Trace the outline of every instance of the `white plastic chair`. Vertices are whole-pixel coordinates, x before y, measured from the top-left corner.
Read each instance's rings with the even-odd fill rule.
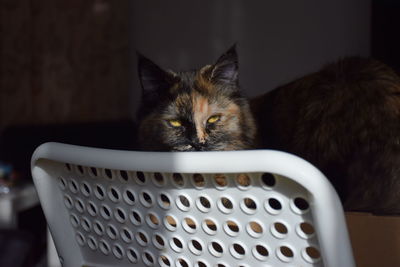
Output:
[[[297,157],[283,152],[263,150],[220,152],[142,152],[99,149],[55,143],[46,143],[37,148],[32,157],[32,173],[42,206],[61,261],[66,267],[89,266],[217,266],[221,267],[246,266],[317,266],[350,267],[355,266],[343,212],[338,196],[323,174],[307,162]]]

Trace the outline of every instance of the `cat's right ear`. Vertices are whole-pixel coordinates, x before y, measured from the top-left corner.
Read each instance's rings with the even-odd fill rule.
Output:
[[[209,79],[214,82],[217,83],[237,85],[238,83],[238,57],[236,49],[236,43],[230,49],[220,56],[216,63],[209,69]]]
[[[139,78],[142,89],[142,96],[144,100],[157,100],[163,95],[167,93],[169,88],[176,82],[177,78],[176,76],[169,72],[165,71],[153,62],[138,52],[137,51],[138,65],[138,70]]]

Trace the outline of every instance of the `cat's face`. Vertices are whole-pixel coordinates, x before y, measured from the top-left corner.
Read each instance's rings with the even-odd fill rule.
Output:
[[[157,151],[200,151],[249,149],[253,147],[255,131],[254,121],[249,109],[247,101],[241,96],[238,85],[238,70],[237,55],[234,46],[223,55],[222,55],[214,65],[207,65],[199,70],[175,73],[163,70],[149,60],[139,55],[139,75],[143,89],[141,106],[138,113],[139,124],[139,142],[143,149]]]

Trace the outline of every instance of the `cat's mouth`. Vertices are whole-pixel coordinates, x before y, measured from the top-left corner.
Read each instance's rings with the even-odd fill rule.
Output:
[[[176,152],[182,151],[180,152],[197,151],[209,151],[213,150],[206,146],[196,146],[188,144],[189,145],[184,145],[178,146],[173,148],[172,151],[178,151]]]
[[[191,145],[182,145],[180,146],[175,147],[174,146],[173,151],[196,151],[196,149]]]
[[[172,148],[171,151],[180,152],[199,151],[217,151],[230,150],[234,150],[236,149],[231,149],[226,146],[222,146],[220,143],[219,146],[201,145],[195,146],[197,145],[186,144],[188,145],[183,145],[177,146]]]

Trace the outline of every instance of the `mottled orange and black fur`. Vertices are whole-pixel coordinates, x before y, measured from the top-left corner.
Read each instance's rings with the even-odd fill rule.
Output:
[[[247,101],[241,94],[238,82],[238,60],[235,47],[232,47],[212,65],[207,65],[199,70],[180,72],[165,71],[145,57],[139,55],[139,76],[142,87],[142,99],[138,114],[139,124],[139,142],[143,149],[157,151],[198,151],[221,150],[233,150],[254,148],[255,124]]]
[[[299,155],[317,166],[330,179],[342,198],[346,210],[357,210],[384,213],[400,213],[400,77],[386,65],[371,59],[349,58],[326,66],[320,71],[280,87],[271,92],[252,100],[252,107],[259,129],[258,134],[261,141],[260,147],[278,149]]]
[[[241,94],[238,83],[238,60],[234,46],[213,64],[195,71],[177,72],[165,71],[143,56],[139,56],[139,74],[143,90],[142,102],[138,115],[140,124],[139,131],[139,138],[143,149],[158,151],[186,151],[231,150],[261,148],[283,150],[297,155],[309,161],[321,170],[330,180],[340,195],[346,210],[370,211],[377,213],[400,213],[400,77],[386,65],[374,60],[358,58],[348,58],[326,66],[322,70],[299,79],[251,100],[252,115],[247,101]]]

